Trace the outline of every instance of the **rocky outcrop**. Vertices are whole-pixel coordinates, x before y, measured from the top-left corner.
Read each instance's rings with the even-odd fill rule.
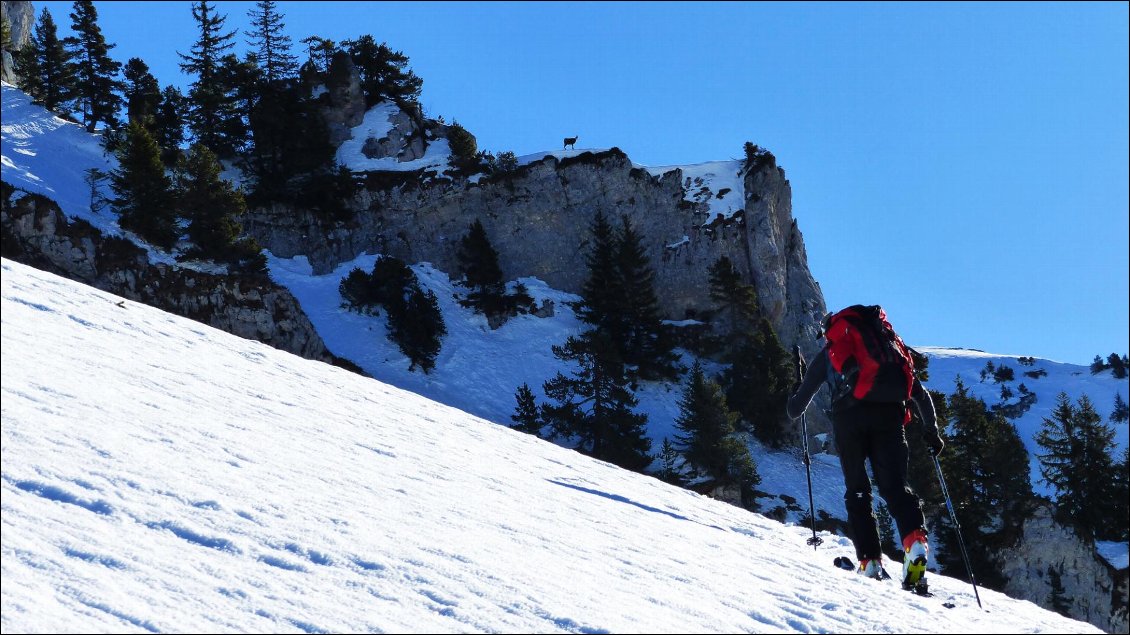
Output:
[[[10,47],[6,47],[2,52],[2,69],[0,69],[0,77],[5,82],[15,85],[16,81],[13,53],[23,48],[30,40],[35,19],[34,9],[31,2],[16,2],[2,1],[0,5],[0,16],[10,27]]]
[[[788,345],[801,338],[814,342],[812,326],[824,310],[822,294],[808,270],[803,238],[791,216],[791,191],[782,171],[772,166],[746,176],[747,199],[745,209],[730,219],[708,223],[706,207],[686,200],[679,169],[657,177],[635,167],[621,151],[614,150],[559,160],[552,157],[476,182],[440,179],[424,183],[417,173],[374,173],[354,203],[357,212],[353,223],[325,226],[312,214],[280,207],[254,210],[242,219],[245,229],[276,256],[307,255],[316,273],[326,273],[339,263],[367,252],[393,255],[410,262],[428,261],[444,271],[456,271],[458,242],[475,220],[481,221],[498,255],[506,279],[532,275],[559,289],[579,293],[587,275],[586,263],[591,225],[598,210],[616,224],[626,217],[642,236],[656,270],[655,287],[669,319],[678,319],[710,313],[708,269],[720,256],[728,256],[757,287],[763,310]]]
[[[253,210],[241,219],[244,228],[277,257],[307,256],[316,274],[328,273],[338,264],[364,253],[388,254],[412,263],[426,261],[446,272],[457,271],[457,244],[477,218],[483,225],[497,253],[505,279],[532,276],[567,292],[580,293],[586,277],[592,221],[599,210],[616,225],[625,217],[642,237],[656,272],[655,287],[667,319],[708,318],[712,308],[709,292],[709,267],[726,255],[757,289],[763,313],[770,318],[785,347],[798,343],[809,356],[817,351],[816,326],[825,310],[821,290],[809,271],[803,237],[792,216],[790,186],[783,170],[771,162],[761,163],[744,175],[745,206],[729,218],[711,217],[708,203],[688,199],[681,169],[656,176],[634,166],[622,151],[614,149],[562,159],[550,156],[508,172],[497,173],[479,180],[432,178],[418,172],[383,172],[367,174],[365,186],[353,202],[355,217],[349,224],[326,225],[306,211],[279,207]],[[808,420],[811,433],[828,431],[825,419],[815,407]]]
[[[287,290],[272,283],[268,278],[206,273],[176,266],[150,263],[147,252],[124,238],[103,236],[96,228],[81,220],[69,221],[53,201],[37,194],[22,195],[5,184],[0,222],[3,256],[73,279],[120,296],[198,321],[245,338],[257,340],[305,358],[349,366],[330,354],[295,298]]]
[[[1011,597],[1028,600],[1047,608],[1052,608],[1053,576],[1057,576],[1062,587],[1062,600],[1068,604],[1067,616],[1088,622],[1108,632],[1127,632],[1129,625],[1127,617],[1127,570],[1117,571],[1095,554],[1095,547],[1082,541],[1068,528],[1055,522],[1048,507],[1042,505],[1024,522],[1022,538],[1016,546],[1001,553],[1003,573],[1009,581],[1004,590]]]
[[[365,112],[365,98],[358,72],[349,55],[339,51],[332,59],[321,98],[321,113],[327,126],[330,143],[336,147],[351,137],[352,129],[362,122]]]

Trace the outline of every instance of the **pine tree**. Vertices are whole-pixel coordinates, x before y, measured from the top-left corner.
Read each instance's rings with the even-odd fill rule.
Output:
[[[1124,448],[1121,460],[1114,465],[1114,474],[1112,478],[1111,508],[1110,515],[1111,523],[1107,534],[1108,539],[1121,542],[1127,542],[1130,538],[1130,448]]]
[[[246,205],[242,195],[232,187],[231,183],[220,178],[221,167],[214,153],[201,144],[195,144],[190,149],[181,169],[179,204],[180,215],[188,220],[187,235],[195,245],[185,256],[226,262],[242,254],[248,249],[239,238],[242,229],[236,219],[246,211]]]
[[[669,438],[665,437],[661,447],[659,458],[660,465],[659,469],[656,473],[656,477],[665,482],[683,488],[686,484],[686,480],[680,471],[677,464],[679,458],[679,454],[671,442]]]
[[[301,40],[302,43],[307,45],[309,59],[301,68],[311,70],[315,74],[328,74],[333,57],[339,50],[337,44],[332,40],[316,36],[310,36]],[[300,74],[307,71],[301,70]]]
[[[74,62],[63,41],[59,39],[56,25],[48,9],[44,8],[41,13],[29,42],[19,51],[16,60],[16,70],[20,78],[20,88],[32,97],[33,102],[52,112],[64,114],[63,110],[75,97],[77,91]]]
[[[97,13],[92,0],[75,0],[70,16],[75,37],[66,39],[66,43],[76,64],[77,94],[78,104],[83,116],[83,122],[89,132],[94,132],[98,123],[102,122],[112,129],[118,126],[117,113],[123,102],[117,93],[125,88],[117,77],[122,64],[109,58],[109,51],[117,45],[107,43],[97,23]]]
[[[555,357],[578,367],[571,378],[559,372],[544,384],[545,395],[558,403],[543,407],[543,415],[554,436],[578,440],[575,450],[630,470],[643,471],[653,459],[649,454],[651,443],[645,434],[647,416],[632,410],[639,402],[629,390],[625,370],[614,345],[604,333],[594,330],[577,337],[570,337],[563,346],[552,346]]]
[[[384,43],[377,44],[371,35],[365,35],[353,40],[345,40],[343,45],[350,55],[361,76],[362,88],[366,98],[366,106],[370,107],[385,99],[389,99],[401,104],[408,102],[417,102],[422,88],[422,80],[407,68],[409,60],[402,52],[392,50]]]
[[[1006,581],[1001,571],[1002,566],[997,554],[1001,548],[1013,545],[1020,536],[1022,523],[1028,514],[1033,501],[1027,452],[1013,424],[998,414],[990,412],[982,400],[972,397],[959,378],[955,392],[949,397],[948,412],[951,423],[946,451],[939,458],[946,474],[961,474],[962,478],[949,479],[948,484],[953,506],[958,513],[971,561],[979,563],[977,578],[991,588],[1000,589]],[[956,544],[957,539],[948,516],[939,516],[935,522],[945,544]],[[946,570],[958,570],[963,566],[956,550],[938,551],[938,560]]]
[[[720,386],[716,382],[706,379],[700,363],[695,362],[682,398],[679,403],[680,414],[675,423],[676,428],[683,434],[676,434],[676,449],[680,451],[695,473],[706,478],[712,485],[724,487],[737,484],[745,489],[751,488],[755,483],[750,482],[749,466],[756,472],[747,447],[733,436],[738,415],[728,408]]]
[[[1112,369],[1112,377],[1116,379],[1125,379],[1128,375],[1127,367],[1123,357],[1115,353],[1111,353],[1107,359],[1107,365]]]
[[[123,76],[125,80],[124,93],[126,100],[128,122],[136,121],[149,128],[156,138],[154,122],[157,109],[161,102],[161,88],[155,77],[151,74],[148,65],[142,60],[135,57],[128,60],[124,68]]]
[[[523,383],[518,389],[515,396],[517,403],[515,413],[510,417],[515,423],[511,428],[539,437],[543,424],[535,398],[528,384]]]
[[[119,224],[124,229],[135,232],[147,242],[165,249],[172,248],[180,235],[176,219],[175,197],[172,192],[170,181],[161,162],[160,150],[150,134],[141,124],[134,122],[127,127],[123,142],[118,150],[119,168],[111,174],[111,188],[117,197],[111,203],[119,217]]]
[[[1090,367],[1091,374],[1097,374],[1108,368],[1100,355],[1096,355]]]
[[[502,272],[498,260],[498,255],[491,244],[479,219],[469,226],[468,232],[460,241],[458,252],[459,271],[463,276],[464,282],[471,290],[463,304],[487,315],[500,314],[505,309],[503,298],[505,291]]]
[[[212,6],[205,0],[192,4],[192,15],[199,29],[199,36],[187,55],[177,52],[182,61],[179,66],[184,73],[197,76],[189,91],[188,123],[195,139],[223,157],[230,148],[224,146],[223,129],[225,122],[231,117],[232,103],[222,82],[221,63],[225,52],[233,47],[234,31],[224,33],[223,28],[226,17],[215,13]]]
[[[627,216],[623,216],[616,261],[620,279],[623,283],[621,305],[624,310],[623,322],[626,327],[621,346],[622,356],[626,364],[635,368],[638,376],[644,379],[675,379],[675,357],[670,339],[663,330],[660,306],[654,287],[655,276],[640,235],[632,226]]]
[[[725,349],[731,353],[744,342],[744,337],[754,330],[760,317],[760,313],[756,291],[752,285],[745,283],[729,258],[722,255],[709,269],[710,297],[721,319],[720,327],[724,334]]]
[[[723,375],[728,404],[750,424],[755,437],[772,447],[779,448],[793,440],[796,432],[786,414],[786,403],[796,375],[791,357],[781,344],[768,320],[762,317],[757,324],[756,331],[748,335],[733,355],[733,364]]]
[[[623,341],[627,328],[623,321],[624,310],[622,289],[624,285],[617,262],[618,238],[602,212],[598,210],[591,225],[592,247],[586,258],[588,276],[581,290],[582,302],[575,306],[579,319],[601,330],[613,341]]]
[[[329,168],[335,165],[334,154],[336,150],[330,143],[329,131],[315,101],[304,95],[302,85],[277,82],[263,87],[261,97],[253,107],[249,117],[252,145],[247,155],[248,170],[254,177],[253,203],[260,205],[278,202],[294,204],[306,191],[311,190],[311,183],[319,179],[333,178]],[[316,201],[314,207],[326,207],[327,201]]]
[[[1116,392],[1115,403],[1111,414],[1109,420],[1114,423],[1126,423],[1130,418],[1130,409],[1125,401],[1122,397],[1120,392]]]
[[[1114,448],[1114,430],[1104,423],[1085,394],[1077,400],[1078,407],[1073,407],[1066,393],[1060,393],[1051,418],[1044,418],[1041,430],[1036,437],[1036,443],[1046,452],[1038,455],[1042,480],[1056,490],[1056,518],[1063,524],[1075,527],[1084,538],[1089,540],[1120,532],[1125,519],[1112,519],[1113,510],[1110,498],[1116,476],[1112,452]]]
[[[256,53],[256,60],[263,79],[268,84],[272,84],[279,80],[290,79],[298,72],[297,56],[291,55],[292,39],[284,33],[285,27],[282,16],[278,11],[277,4],[272,0],[259,0],[256,4],[256,9],[248,13],[253,30],[245,33],[250,39],[248,43]]]
[[[176,165],[182,155],[181,146],[186,141],[185,130],[185,116],[188,106],[186,99],[176,87],[169,85],[161,92],[161,98],[154,115],[152,124],[154,137],[160,148],[162,161],[165,166],[170,168]]]
[[[422,289],[415,280],[405,291],[406,297],[401,309],[397,309],[400,305],[394,304],[388,307],[390,335],[410,361],[410,373],[418,364],[426,375],[434,368],[435,362],[442,345],[442,338],[446,333],[446,326],[439,308],[437,296],[431,291]]]

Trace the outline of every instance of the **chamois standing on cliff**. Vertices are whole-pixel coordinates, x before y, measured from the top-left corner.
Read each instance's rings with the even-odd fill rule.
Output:
[[[574,146],[575,150],[575,143],[580,136],[575,136],[570,138],[564,138],[563,150],[564,149],[570,146]]]

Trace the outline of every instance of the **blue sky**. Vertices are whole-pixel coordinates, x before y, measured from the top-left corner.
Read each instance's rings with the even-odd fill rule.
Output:
[[[340,41],[368,33],[405,53],[424,82],[422,101],[428,114],[457,120],[477,136],[480,149],[521,154],[557,149],[562,137],[579,135],[578,148],[620,147],[637,163],[656,166],[739,158],[745,140],[772,150],[792,183],[794,214],[805,237],[810,265],[831,309],[854,303],[880,303],[911,344],[967,347],[1087,364],[1095,354],[1127,353],[1130,292],[1128,165],[1128,21],[1128,3],[499,3],[282,2],[288,30],[295,41],[312,34]],[[175,65],[196,37],[188,2],[95,3],[116,59],[144,58],[161,83],[188,84]],[[252,2],[217,2],[230,27],[245,29]],[[37,12],[46,5],[66,32],[71,2],[36,2]]]

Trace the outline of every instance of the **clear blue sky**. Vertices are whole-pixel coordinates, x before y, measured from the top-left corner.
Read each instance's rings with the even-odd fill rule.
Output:
[[[294,42],[313,34],[339,41],[369,34],[408,55],[413,69],[424,81],[422,99],[427,114],[457,120],[477,136],[480,149],[525,154],[558,148],[563,136],[579,135],[578,148],[620,147],[637,163],[655,166],[740,158],[745,140],[771,149],[792,183],[795,216],[805,237],[810,264],[831,309],[854,303],[880,303],[911,344],[956,346],[1088,364],[1095,354],[1127,353],[1130,296],[1128,150],[1128,3],[678,3],[500,3],[279,2]],[[161,83],[188,84],[177,68],[177,51],[188,52],[196,36],[188,2],[95,2],[103,31],[120,61],[136,56],[146,60]],[[217,2],[229,26],[245,30],[253,2]],[[35,2],[36,11],[47,5],[64,32],[69,31],[71,2]]]

